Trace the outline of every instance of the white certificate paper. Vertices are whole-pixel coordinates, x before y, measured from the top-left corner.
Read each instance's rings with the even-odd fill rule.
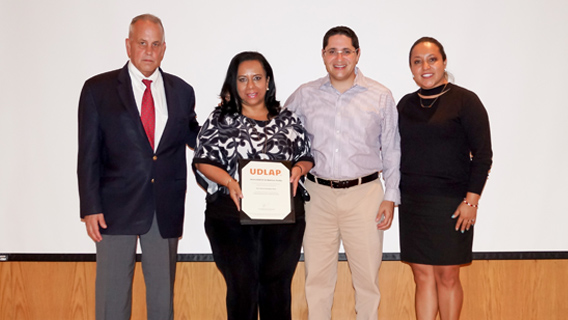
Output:
[[[243,199],[241,199],[241,224],[290,223],[294,223],[295,219],[291,185],[290,182],[291,163],[287,161],[251,160],[241,160],[239,163],[241,189],[243,194]]]

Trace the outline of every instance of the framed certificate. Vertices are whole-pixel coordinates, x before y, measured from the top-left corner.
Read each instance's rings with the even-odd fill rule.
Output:
[[[291,166],[291,161],[251,160],[239,160],[239,167],[240,185],[243,195],[243,199],[241,199],[241,207],[240,216],[241,224],[270,224],[295,223],[295,213],[292,194],[292,186],[290,182]]]

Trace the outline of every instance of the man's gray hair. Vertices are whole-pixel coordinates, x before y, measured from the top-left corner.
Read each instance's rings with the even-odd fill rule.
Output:
[[[159,25],[161,27],[162,31],[162,41],[165,41],[165,31],[163,25],[161,21],[157,16],[150,14],[143,14],[135,17],[132,20],[129,27],[129,38],[130,38],[133,32],[133,25],[137,22],[141,20],[145,21],[149,21]]]

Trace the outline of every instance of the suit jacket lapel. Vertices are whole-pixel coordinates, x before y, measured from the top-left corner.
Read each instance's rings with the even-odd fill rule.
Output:
[[[158,151],[166,144],[172,139],[172,136],[175,132],[175,122],[179,117],[179,107],[178,98],[173,83],[166,73],[165,75],[161,69],[160,70],[164,84],[165,93],[168,112],[168,119],[157,150]]]

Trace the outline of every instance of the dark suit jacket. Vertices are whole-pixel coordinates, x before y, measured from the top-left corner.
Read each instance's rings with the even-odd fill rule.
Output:
[[[181,236],[183,227],[184,209],[186,190],[186,144],[193,148],[199,128],[194,110],[195,101],[193,88],[178,77],[162,72],[168,111],[168,119],[156,152],[153,151],[145,133],[136,104],[127,65],[122,68],[95,76],[85,82],[79,102],[79,135],[78,174],[81,218],[91,214],[103,213],[107,224],[107,229],[101,229],[101,233],[114,235],[143,234],[149,230],[155,211],[162,238],[173,238]]]

